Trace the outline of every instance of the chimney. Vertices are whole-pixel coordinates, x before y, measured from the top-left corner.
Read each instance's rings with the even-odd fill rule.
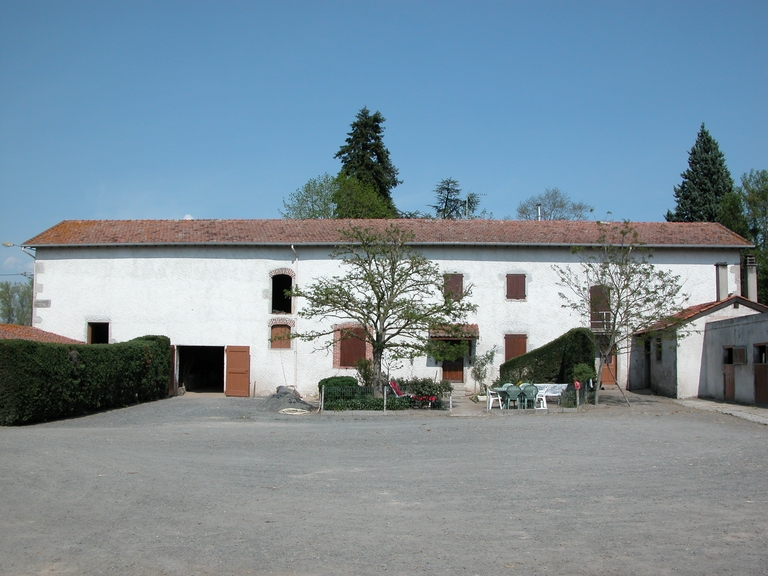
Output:
[[[720,301],[724,299],[728,296],[728,289],[727,266],[727,262],[720,262],[715,264],[716,268],[716,300]]]
[[[746,281],[747,287],[746,296],[749,301],[757,302],[757,269],[756,260],[754,255],[748,255],[745,257],[746,269]]]

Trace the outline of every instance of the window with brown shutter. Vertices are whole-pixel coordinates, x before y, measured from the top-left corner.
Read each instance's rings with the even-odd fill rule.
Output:
[[[519,356],[527,352],[527,335],[523,334],[505,334],[505,361],[506,361]]]
[[[460,299],[463,293],[463,274],[444,274],[444,297],[456,300]]]
[[[339,367],[354,368],[357,361],[366,357],[365,329],[361,327],[346,328],[339,331],[339,347],[340,352],[339,359]]]
[[[506,279],[506,299],[522,300],[526,298],[526,274],[507,274]]]
[[[270,348],[275,349],[290,349],[291,345],[290,337],[291,329],[289,325],[277,324],[272,326],[271,327],[271,333]]]

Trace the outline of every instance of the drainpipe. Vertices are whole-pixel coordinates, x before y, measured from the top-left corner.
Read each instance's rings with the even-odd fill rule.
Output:
[[[294,358],[294,390],[298,393],[298,340],[294,340],[293,352]],[[295,278],[294,279],[294,286],[297,282],[299,274],[299,256],[293,244],[290,247],[295,256],[294,265]],[[292,297],[291,303],[292,313],[296,311],[294,309],[295,307],[294,300]]]

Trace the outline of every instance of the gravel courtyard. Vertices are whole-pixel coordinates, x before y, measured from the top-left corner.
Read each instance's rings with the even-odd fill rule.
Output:
[[[0,575],[87,574],[132,575],[265,574],[768,574],[768,426],[684,407],[668,399],[634,395],[632,408],[616,404],[579,413],[496,413],[462,417],[433,412],[284,415],[259,409],[263,400],[190,395],[61,422],[0,430]]]

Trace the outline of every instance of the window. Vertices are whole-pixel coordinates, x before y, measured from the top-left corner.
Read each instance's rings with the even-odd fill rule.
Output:
[[[526,298],[526,278],[525,274],[507,274],[506,279],[506,298],[512,300],[522,300]]]
[[[527,335],[523,334],[505,334],[505,361],[506,361],[526,353],[527,351]]]
[[[88,322],[87,341],[90,344],[109,344],[109,322]]]
[[[354,368],[357,361],[366,358],[366,352],[365,329],[361,327],[351,327],[336,330],[339,353],[339,367],[346,368]]]
[[[292,314],[291,298],[285,292],[291,290],[292,286],[292,277],[286,274],[276,274],[272,276],[272,314]]]
[[[463,294],[463,274],[444,274],[444,295],[446,298],[450,298],[454,300],[459,300]]]
[[[608,328],[611,320],[610,305],[610,294],[609,289],[605,286],[598,285],[590,287],[590,326],[592,330],[604,331]]]
[[[732,364],[747,364],[746,353],[746,347],[740,346],[742,347],[723,347],[723,364],[731,365]]]
[[[656,362],[661,362],[663,358],[663,342],[661,338],[655,338],[655,358]]]
[[[768,353],[768,345],[763,344],[761,345],[754,345],[754,364],[768,364],[767,351]]]
[[[291,349],[291,344],[290,336],[291,332],[291,327],[286,324],[276,324],[271,326],[270,333],[270,349]]]

